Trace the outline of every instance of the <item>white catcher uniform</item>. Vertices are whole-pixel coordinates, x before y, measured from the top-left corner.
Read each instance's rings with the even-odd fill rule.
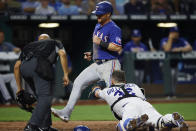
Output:
[[[64,121],[68,121],[71,113],[77,101],[80,97],[83,90],[91,84],[99,80],[104,80],[108,88],[111,84],[111,76],[114,70],[120,70],[121,68],[120,63],[118,59],[119,55],[118,52],[108,50],[94,43],[93,44],[93,57],[94,63],[81,72],[74,82],[72,91],[70,97],[66,106],[63,110],[51,109],[53,114],[57,116]],[[121,47],[121,29],[112,21],[111,21],[106,24],[102,26],[98,23],[95,27],[95,29],[93,35],[99,37],[102,41],[110,43],[115,45]]]
[[[130,97],[124,98],[117,102],[113,107],[113,113],[116,113],[121,119],[118,125],[122,131],[126,131],[127,130],[126,127],[130,120],[139,118],[142,115],[147,114],[149,119],[147,120],[146,124],[152,125],[153,126],[158,129],[163,127],[163,123],[168,125],[169,126],[173,126],[173,123],[175,123],[174,119],[172,116],[172,114],[167,114],[164,116],[163,116],[158,112],[156,110],[149,102],[147,102],[145,97],[140,88],[135,84],[125,84],[124,88],[129,94],[133,96],[134,97]],[[111,107],[115,101],[124,96],[124,94],[125,94],[120,86],[124,85],[122,83],[121,85],[117,85],[113,86],[110,88],[106,88],[102,90],[98,90],[98,94],[100,98],[104,99]],[[172,120],[172,124],[171,122]]]

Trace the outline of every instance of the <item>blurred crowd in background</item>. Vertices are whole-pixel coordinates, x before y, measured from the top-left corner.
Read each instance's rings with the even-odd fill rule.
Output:
[[[82,14],[86,15],[90,15],[93,10],[95,10],[96,4],[103,0],[0,0],[0,15],[15,14],[20,14],[31,15],[35,14],[40,15],[78,15]],[[148,42],[143,42],[142,40],[144,37],[144,30],[134,29],[126,29],[132,33],[127,33],[124,28],[122,29],[123,33],[128,35],[127,39],[123,44],[123,50],[119,59],[123,60],[122,59],[125,51],[131,52],[154,51],[177,52],[188,52],[196,49],[196,40],[194,36],[195,42],[191,41],[183,35],[181,35],[179,30],[176,26],[168,31],[167,37],[161,38],[157,38],[159,42],[153,45],[153,39],[150,38]],[[196,14],[196,0],[109,0],[112,4],[114,8],[114,15],[132,14],[136,15],[149,14],[165,15],[172,14]],[[4,103],[5,105],[9,105],[15,100],[16,86],[14,76],[12,72],[0,72],[0,103]],[[0,52],[13,52],[17,53],[21,51],[21,49],[15,46],[14,41],[13,44],[6,41],[5,38],[5,30],[0,30]],[[135,84],[141,85],[145,80],[148,84],[147,76],[145,79],[145,67],[143,61],[136,61],[135,66],[135,75],[136,79]],[[179,69],[178,62],[174,61],[174,64],[172,64],[172,85],[173,91],[171,96],[175,96],[175,90],[177,82],[178,71]],[[158,62],[154,62],[154,66],[152,62],[151,65],[154,70],[150,73],[154,74],[155,81],[151,78],[154,83],[161,77],[160,73],[155,69],[161,67],[161,64]],[[7,88],[8,84],[10,86],[9,91]],[[18,31],[22,32],[20,26]],[[72,69],[71,64],[69,66],[70,70]],[[69,58],[69,63],[71,63],[71,59]],[[22,37],[23,39],[25,33],[24,32]],[[66,34],[62,33],[63,37]],[[121,61],[122,66],[124,61]],[[53,100],[56,101],[57,97]]]
[[[140,40],[142,40],[142,33],[141,31],[137,29],[133,29],[128,42],[124,43],[123,48],[123,50],[120,55],[120,60],[123,67],[123,63],[122,59],[125,52],[133,52],[154,51],[175,52],[189,52],[193,50],[196,50],[196,40],[193,44],[188,42],[185,38],[180,36],[179,30],[178,27],[171,27],[169,31],[168,36],[161,39],[160,40],[160,49],[155,49],[150,40],[148,43],[144,43]],[[9,105],[13,102],[13,98],[15,98],[16,88],[17,90],[16,84],[13,73],[11,72],[1,73],[0,71],[0,91],[2,95],[3,102],[5,105]],[[4,32],[0,30],[0,52],[13,52],[17,53],[20,52],[20,48],[18,48],[11,43],[6,42],[5,40],[5,36]],[[143,61],[136,61],[135,65],[135,69],[134,71],[136,79],[135,83],[141,86],[142,85],[144,81],[145,71],[145,66]],[[176,85],[178,81],[177,79],[179,70],[178,65],[178,61],[173,61],[171,66],[172,70],[171,69],[172,81],[172,87],[173,89],[172,94],[168,94],[171,96],[175,96]],[[162,68],[161,61],[160,64],[156,62],[155,63],[153,67],[153,64],[151,65],[154,69],[155,73],[155,77],[161,77],[161,76],[155,69],[155,67]],[[70,72],[72,71],[71,61],[70,57],[68,57],[68,60]],[[12,92],[10,95],[10,91],[7,88],[7,84],[9,84],[11,88]],[[54,98],[54,103],[56,100],[60,100],[62,99],[56,98]],[[71,90],[72,85],[70,85]],[[68,94],[72,91],[70,90],[69,93]],[[69,97],[65,97],[63,98],[67,98]],[[150,70],[150,68],[147,69]]]
[[[97,3],[103,0],[0,0],[0,14],[30,14],[49,15],[53,15],[57,14],[62,15],[75,15],[84,14],[89,15],[95,8],[96,3]],[[107,0],[111,2],[114,8],[114,15],[131,14],[184,14],[195,14],[196,12],[196,1],[194,0]]]

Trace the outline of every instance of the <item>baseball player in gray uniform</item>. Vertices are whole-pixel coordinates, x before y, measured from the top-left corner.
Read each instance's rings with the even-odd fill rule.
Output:
[[[11,100],[12,98],[6,86],[6,82],[7,84],[9,81],[10,85],[10,86],[13,92],[14,96],[14,98],[16,98],[16,94],[17,88],[16,82],[14,76],[14,74],[13,73],[10,73],[6,74],[0,74],[0,91],[6,102],[5,101],[5,105],[9,105],[11,104]]]
[[[122,71],[114,71],[112,75],[112,85],[110,88],[106,88],[102,90],[99,86],[95,86],[92,91],[95,96],[100,98],[106,101],[111,107],[112,112],[119,121],[117,125],[117,130],[120,131],[131,131],[149,125],[159,130],[169,131],[169,129],[173,128],[178,127],[183,131],[188,131],[188,127],[184,121],[183,117],[178,113],[176,112],[172,114],[161,115],[151,104],[147,102],[143,92],[142,91],[136,84],[130,83],[126,83],[125,80],[125,73]]]
[[[118,60],[119,55],[118,52],[122,51],[121,42],[121,29],[111,20],[111,16],[113,11],[113,8],[110,2],[106,1],[102,1],[96,5],[96,10],[91,13],[94,13],[97,17],[98,23],[95,27],[93,35],[93,59],[94,63],[81,72],[74,82],[72,91],[69,99],[67,104],[65,108],[61,110],[58,110],[53,108],[51,109],[53,114],[58,117],[62,120],[66,122],[69,121],[71,113],[77,101],[80,97],[83,90],[91,84],[99,80],[103,80],[105,81],[108,88],[111,84],[111,75],[114,70],[119,70],[120,68],[120,64]],[[91,60],[91,53],[86,51],[84,59]]]

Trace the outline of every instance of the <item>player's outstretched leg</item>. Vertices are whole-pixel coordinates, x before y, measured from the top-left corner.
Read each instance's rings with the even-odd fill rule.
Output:
[[[180,131],[188,131],[188,127],[184,120],[184,118],[177,112],[172,113],[174,114],[167,114],[161,117],[159,121],[158,122],[158,127],[156,128],[164,130],[165,129],[169,129],[176,128],[176,127],[180,128]]]
[[[62,121],[67,122],[69,121],[69,117],[64,116],[64,113],[60,110],[52,108],[51,109],[51,113],[56,117],[60,118]]]
[[[136,119],[133,119],[129,118],[124,121],[121,120],[118,124],[117,127],[117,131],[133,131],[133,130],[141,128],[145,126],[145,123],[148,119],[148,115],[145,114],[140,117]]]
[[[97,64],[95,63],[93,64],[92,64],[80,73],[80,75],[76,78],[74,82],[72,91],[66,106],[62,109],[60,110],[52,108],[51,109],[52,114],[53,114],[57,117],[64,121],[64,122],[68,122],[70,118],[70,116],[73,110],[76,103],[79,99],[83,90],[87,87],[94,82],[98,81],[99,80],[99,76],[97,75],[96,68]]]

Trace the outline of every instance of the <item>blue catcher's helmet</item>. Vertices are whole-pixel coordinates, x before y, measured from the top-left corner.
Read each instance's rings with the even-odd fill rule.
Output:
[[[102,15],[108,13],[113,13],[113,8],[111,3],[107,1],[101,1],[103,2],[99,2],[96,6],[96,10],[92,11],[92,14],[98,15]]]
[[[74,131],[90,131],[90,130],[87,126],[81,125],[77,126],[74,128]]]

